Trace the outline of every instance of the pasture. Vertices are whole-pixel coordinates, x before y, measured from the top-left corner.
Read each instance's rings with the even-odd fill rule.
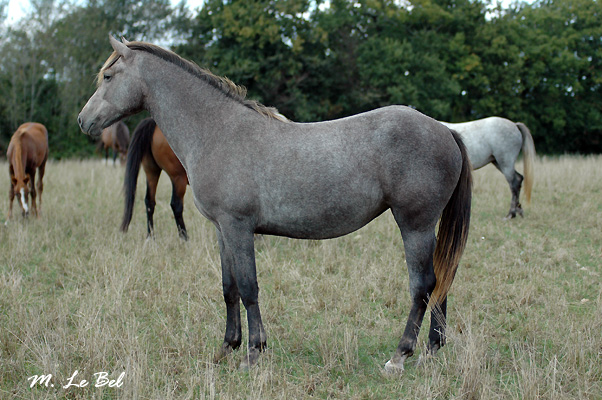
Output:
[[[185,198],[184,219],[188,228],[189,242],[179,240],[170,207],[171,184],[165,177],[160,180],[155,216],[155,240],[146,240],[146,219],[143,203],[145,180],[140,174],[134,216],[127,235],[118,231],[123,209],[123,168],[103,165],[98,161],[48,161],[41,218],[24,221],[19,216],[4,225],[8,206],[8,172],[0,174],[0,272],[0,399],[291,399],[314,398],[369,399],[602,399],[602,157],[537,158],[531,206],[524,205],[525,217],[504,221],[509,195],[506,180],[490,165],[474,173],[473,211],[470,238],[451,291],[448,312],[448,344],[432,359],[417,367],[418,354],[425,349],[428,329],[422,329],[418,350],[401,377],[382,375],[383,366],[395,350],[409,311],[408,279],[399,232],[389,211],[358,232],[335,240],[307,241],[265,236],[255,241],[261,302],[269,349],[257,367],[243,373],[236,369],[245,351],[234,352],[224,363],[212,364],[213,354],[222,343],[225,318],[219,257],[213,226],[196,211],[189,191]],[[52,373],[50,385],[37,384],[30,388],[29,376]],[[98,372],[106,372],[118,387],[96,387]],[[64,388],[77,370],[72,385],[86,379],[90,384]],[[0,169],[8,171],[7,162],[1,162]],[[243,341],[248,340],[243,322]]]

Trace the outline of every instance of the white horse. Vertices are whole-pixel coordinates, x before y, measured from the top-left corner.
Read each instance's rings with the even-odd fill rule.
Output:
[[[534,167],[535,149],[530,130],[521,122],[516,123],[502,117],[491,117],[483,119],[461,123],[441,123],[460,134],[467,149],[474,170],[491,163],[504,175],[510,187],[512,195],[510,209],[506,218],[511,219],[517,215],[524,216],[519,199],[521,187],[524,180],[524,192],[528,204],[530,201],[534,175]],[[524,177],[515,170],[515,164],[522,147],[523,152],[524,170],[523,168]]]

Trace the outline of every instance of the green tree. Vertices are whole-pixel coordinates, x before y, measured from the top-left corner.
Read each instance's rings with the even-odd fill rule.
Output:
[[[178,53],[193,60],[217,74],[227,76],[235,82],[247,88],[249,97],[256,99],[268,105],[275,106],[288,117],[301,120],[312,119],[317,116],[306,93],[303,89],[306,82],[313,72],[311,62],[318,60],[321,49],[319,32],[308,18],[310,2],[306,0],[273,0],[253,1],[233,0],[229,1],[217,0],[206,1],[196,18],[188,24],[182,24],[176,29],[186,42],[176,47]]]
[[[168,0],[109,0],[103,1],[93,0],[84,5],[46,0],[33,0],[31,12],[19,26],[8,30],[6,40],[2,41],[2,54],[8,56],[3,58],[0,68],[0,104],[6,112],[0,114],[0,125],[2,129],[2,141],[6,142],[16,127],[26,120],[35,120],[45,124],[49,131],[49,140],[53,157],[82,156],[90,154],[94,146],[93,142],[79,131],[76,120],[77,114],[94,90],[94,77],[111,51],[107,35],[124,36],[132,40],[140,39],[152,41],[164,36],[171,9]]]
[[[7,12],[8,0],[0,0],[0,24],[4,24],[3,23],[7,16]]]
[[[391,104],[407,104],[435,118],[457,122],[496,115],[527,123],[533,132],[539,152],[602,152],[602,45],[601,4],[596,0],[540,0],[534,4],[514,3],[510,8],[494,7],[484,0],[331,0],[328,4],[319,0],[207,0],[195,16],[181,3],[172,10],[168,0],[90,0],[82,4],[71,0],[34,0],[26,23],[0,27],[0,147],[5,146],[14,129],[25,120],[37,120],[48,125],[53,157],[90,154],[94,143],[79,132],[75,117],[94,89],[94,77],[111,50],[107,34],[171,45],[178,53],[247,87],[250,97],[277,108],[288,117],[300,121],[332,119]],[[7,0],[0,0],[0,22],[4,20]],[[128,121],[133,126],[140,116]]]
[[[537,116],[537,122],[541,130],[540,140],[548,151],[561,152],[567,151],[602,152],[602,94],[601,90],[602,76],[601,66],[602,50],[600,39],[602,35],[602,26],[599,21],[602,14],[602,4],[594,0],[552,0],[543,2],[536,6],[527,6],[519,13],[520,21],[524,23],[522,36],[524,47],[523,90],[524,108],[529,115]]]
[[[3,56],[3,62],[0,68],[0,110],[0,118],[1,136],[0,143],[4,148],[16,128],[25,121],[42,121],[47,125],[52,125],[48,114],[54,107],[56,103],[56,82],[46,76],[47,68],[47,61],[44,57],[44,37],[39,33],[46,29],[53,19],[59,16],[61,5],[53,1],[45,0],[31,1],[31,15],[25,20],[13,26],[7,28],[3,39],[0,43],[0,51]]]

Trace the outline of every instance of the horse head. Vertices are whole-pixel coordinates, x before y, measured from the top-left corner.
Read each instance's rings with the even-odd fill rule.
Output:
[[[134,114],[142,110],[144,87],[143,81],[135,72],[137,59],[133,50],[123,43],[110,36],[110,41],[114,51],[105,63],[98,74],[96,91],[83,108],[78,117],[78,123],[82,131],[92,136],[99,136],[102,130],[124,117]]]

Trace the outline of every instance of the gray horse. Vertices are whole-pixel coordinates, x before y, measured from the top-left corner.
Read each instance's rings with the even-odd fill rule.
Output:
[[[318,123],[297,123],[281,120],[267,107],[244,98],[244,90],[224,78],[218,77],[171,52],[144,42],[120,42],[110,37],[114,51],[98,74],[98,88],[80,113],[78,121],[83,132],[96,136],[105,127],[124,117],[145,109],[150,112],[185,168],[198,210],[215,224],[221,257],[223,292],[227,314],[224,342],[216,355],[216,362],[242,344],[240,302],[246,307],[249,333],[248,351],[240,367],[245,368],[256,364],[267,343],[260,313],[254,249],[254,233],[309,239],[334,238],[357,230],[388,209],[392,211],[404,241],[412,302],[406,327],[395,353],[385,367],[388,372],[402,371],[404,360],[413,354],[421,324],[429,302],[432,309],[428,351],[433,355],[444,343],[445,317],[447,295],[467,240],[471,200],[471,168],[467,153],[459,136],[435,120],[407,107],[392,106],[338,120]],[[437,240],[434,228],[440,218]]]
[[[453,123],[441,122],[448,127],[456,131],[461,135],[468,152],[473,168],[477,169],[491,163],[503,174],[509,184],[512,196],[509,212],[505,219],[515,218],[517,214],[523,217],[523,211],[519,199],[521,187],[524,178],[524,192],[528,204],[530,201],[534,175],[534,167],[535,149],[530,130],[521,122],[516,123],[502,117],[490,117],[488,118],[462,123]],[[515,164],[522,147],[523,153],[523,169],[524,177],[515,170]]]

